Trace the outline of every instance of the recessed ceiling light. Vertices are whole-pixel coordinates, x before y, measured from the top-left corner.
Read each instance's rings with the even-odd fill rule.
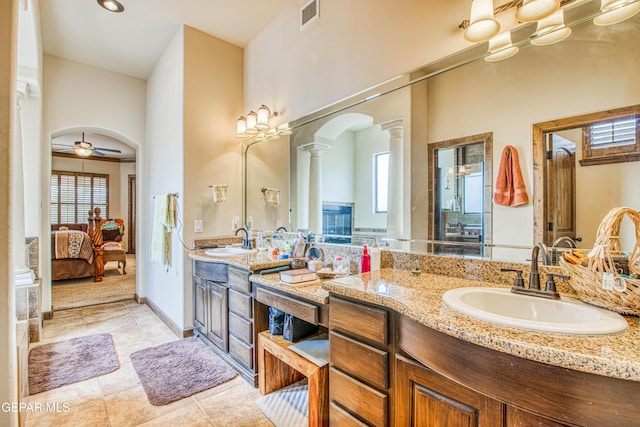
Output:
[[[97,0],[97,3],[102,7],[110,12],[119,13],[124,11],[124,7],[119,1],[115,0]]]

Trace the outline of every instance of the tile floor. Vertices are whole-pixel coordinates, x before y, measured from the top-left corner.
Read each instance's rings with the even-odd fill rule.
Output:
[[[55,312],[54,319],[45,322],[41,341],[32,345],[38,345],[89,334],[109,332],[113,337],[121,365],[119,369],[109,374],[31,396],[32,408],[51,406],[53,402],[58,402],[58,411],[35,410],[27,414],[27,426],[33,427],[56,426],[108,427],[136,426],[273,426],[255,405],[259,392],[239,377],[213,388],[164,406],[154,406],[150,404],[129,358],[130,354],[138,350],[178,339],[162,321],[145,305],[141,305],[132,301],[120,302]]]

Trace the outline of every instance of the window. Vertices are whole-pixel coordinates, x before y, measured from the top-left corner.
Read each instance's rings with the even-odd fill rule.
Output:
[[[374,154],[374,213],[387,213],[388,209],[388,195],[389,173],[389,159],[390,155],[389,152],[380,153]]]
[[[104,218],[108,218],[108,175],[58,171],[53,171],[50,180],[50,195],[51,199],[50,218],[52,224],[71,223],[82,223],[87,222],[89,210],[99,207],[102,211],[100,215]]]
[[[594,164],[599,164],[623,162],[640,160],[640,136],[637,116],[627,116],[595,123],[585,126],[583,130],[583,159],[579,162],[583,166]]]

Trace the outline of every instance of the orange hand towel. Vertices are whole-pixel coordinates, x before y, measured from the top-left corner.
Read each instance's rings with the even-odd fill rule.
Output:
[[[527,204],[529,201],[519,163],[518,153],[515,147],[511,146],[506,146],[503,151],[500,162],[493,199],[496,204],[512,207]]]

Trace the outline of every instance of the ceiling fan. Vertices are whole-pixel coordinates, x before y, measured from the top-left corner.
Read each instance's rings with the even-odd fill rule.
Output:
[[[74,151],[77,155],[82,157],[97,156],[102,157],[106,155],[102,152],[106,152],[121,153],[121,150],[101,147],[95,147],[89,142],[85,141],[84,136],[84,132],[82,132],[82,141],[74,141],[74,146],[58,144],[52,144],[63,147],[67,148],[59,151],[64,152]]]

